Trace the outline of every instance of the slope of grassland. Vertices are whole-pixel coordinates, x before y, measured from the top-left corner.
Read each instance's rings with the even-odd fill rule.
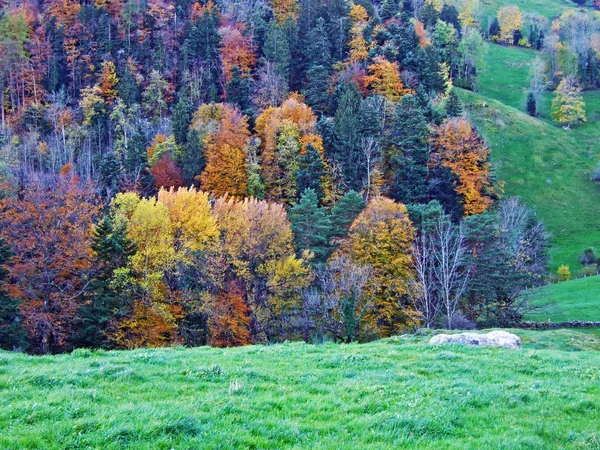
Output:
[[[484,25],[490,22],[501,7],[514,5],[518,6],[525,15],[531,14],[535,14],[550,18],[558,16],[567,9],[574,9],[578,6],[570,0],[481,0],[480,5],[481,13],[481,19]],[[588,0],[587,8],[592,6],[592,1]]]
[[[230,349],[202,348],[176,348],[105,352],[80,350],[68,355],[36,357],[0,352],[0,448],[5,449],[124,449],[378,449],[596,449],[600,440],[600,336],[564,330],[537,332],[518,330],[525,347],[521,350],[470,348],[456,346],[432,347],[427,344],[429,336],[404,336],[362,345],[309,345],[298,343]]]
[[[588,148],[573,133],[554,126],[542,120],[532,118],[517,109],[475,93],[461,92],[469,118],[473,121],[491,149],[491,160],[498,179],[505,182],[504,197],[517,196],[534,209],[551,234],[551,270],[555,271],[560,264],[568,264],[575,272],[579,266],[577,256],[587,247],[600,246],[600,188],[589,179],[589,173],[596,164],[595,152]]]
[[[600,321],[600,276],[593,276],[545,286],[537,291],[534,295],[531,300],[534,304],[547,307],[526,317],[530,320],[558,322],[579,320],[590,321]]]

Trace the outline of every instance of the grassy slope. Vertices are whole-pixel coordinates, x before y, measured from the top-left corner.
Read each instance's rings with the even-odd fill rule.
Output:
[[[466,103],[468,114],[488,142],[491,149],[492,162],[499,179],[505,182],[505,196],[517,195],[535,209],[552,234],[551,268],[554,272],[560,264],[568,264],[575,273],[580,267],[576,256],[589,246],[600,246],[600,188],[589,180],[589,171],[595,166],[600,148],[600,92],[586,93],[587,111],[590,121],[581,127],[570,131],[557,127],[545,117],[534,119],[522,112],[529,80],[529,65],[535,57],[535,51],[490,45],[486,69],[480,72],[480,89],[478,93],[462,92],[463,99]],[[549,108],[550,96],[546,96],[541,107],[543,115]],[[482,108],[484,101],[488,106]]]
[[[480,5],[482,13],[482,20],[485,24],[489,18],[493,18],[500,7],[512,5],[517,5],[525,15],[530,14],[539,14],[549,18],[552,18],[557,16],[567,9],[573,9],[576,5],[570,0],[481,0]],[[593,3],[588,0],[588,6]]]
[[[307,345],[299,343],[220,350],[212,348],[143,350],[93,353],[84,349],[69,355],[36,357],[0,352],[0,449],[125,448],[148,449],[193,448],[228,449],[464,449],[598,449],[600,412],[600,336],[564,330],[548,332],[517,331],[524,341],[524,350],[486,349],[451,346],[435,348],[426,344],[428,337],[400,337],[363,345]]]
[[[548,321],[557,322],[562,321],[583,320],[600,321],[600,297],[597,292],[600,292],[600,276],[594,276],[546,286],[536,292],[532,300],[535,303],[541,305],[547,305],[548,309],[531,314],[527,319],[539,321]]]

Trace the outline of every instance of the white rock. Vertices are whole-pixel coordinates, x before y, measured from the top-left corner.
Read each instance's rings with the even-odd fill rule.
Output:
[[[486,334],[468,333],[455,334],[451,335],[445,334],[440,334],[435,336],[430,340],[430,344],[434,345],[455,344],[468,345],[486,347],[501,347],[515,349],[521,348],[521,343],[520,339],[517,335],[503,331],[493,331]]]

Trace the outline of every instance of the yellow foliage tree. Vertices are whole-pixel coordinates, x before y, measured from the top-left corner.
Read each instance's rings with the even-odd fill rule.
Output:
[[[522,29],[522,15],[519,6],[511,5],[500,8],[497,13],[497,17],[500,27],[500,31],[499,40],[506,43],[512,43],[513,41],[514,32]]]
[[[581,95],[581,89],[579,88],[575,79],[572,75],[567,75],[559,84],[554,93],[554,98],[552,104],[552,119],[559,123],[564,124],[568,127],[578,123],[586,122],[585,104]]]
[[[416,324],[418,315],[405,299],[408,292],[408,286],[414,278],[414,272],[412,268],[412,242],[415,232],[404,205],[384,197],[376,197],[370,201],[368,205],[355,220],[350,228],[347,238],[343,241],[333,257],[343,256],[360,265],[370,267],[372,271],[367,287],[374,298],[374,306],[367,314],[365,318],[380,336],[390,336]]]
[[[349,60],[349,64],[366,60],[368,56],[369,47],[368,47],[363,34],[364,30],[370,19],[366,10],[362,5],[352,4],[350,11],[350,17],[351,27],[350,32],[351,38],[348,45],[350,50]]]
[[[280,25],[284,24],[288,19],[292,19],[294,22],[297,20],[299,11],[298,0],[271,0],[271,4],[277,23]]]

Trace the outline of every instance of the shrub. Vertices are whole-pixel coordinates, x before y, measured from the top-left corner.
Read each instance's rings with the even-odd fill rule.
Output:
[[[567,281],[571,279],[571,273],[568,265],[561,265],[559,268],[557,273],[559,282]]]

